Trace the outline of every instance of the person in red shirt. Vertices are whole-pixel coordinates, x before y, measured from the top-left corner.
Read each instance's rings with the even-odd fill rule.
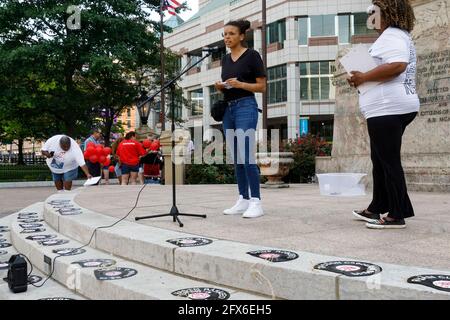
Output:
[[[117,149],[116,154],[118,157],[121,164],[122,176],[122,185],[128,185],[130,179],[130,184],[135,185],[139,170],[139,163],[140,157],[145,155],[146,152],[140,143],[136,139],[136,133],[132,131],[126,134],[125,139],[119,145]]]

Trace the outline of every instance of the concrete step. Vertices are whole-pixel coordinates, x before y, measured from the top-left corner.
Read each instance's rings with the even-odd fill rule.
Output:
[[[382,268],[380,273],[366,273],[350,272],[358,263],[351,259],[320,255],[307,252],[296,252],[298,259],[282,262],[275,262],[253,256],[247,252],[262,250],[284,250],[280,248],[271,248],[218,239],[209,238],[212,242],[208,245],[189,247],[179,247],[167,241],[171,239],[201,237],[201,236],[147,226],[125,220],[108,229],[99,229],[91,246],[129,260],[185,276],[270,296],[274,298],[295,299],[450,299],[450,292],[445,288],[449,283],[450,272],[382,263],[370,262],[376,265],[368,268]],[[117,219],[93,212],[77,205],[75,201],[76,192],[53,195],[46,200],[44,208],[45,221],[61,233],[83,243],[87,243],[95,227],[112,225]],[[436,278],[442,289],[413,283],[408,283],[408,279],[421,275],[443,275]],[[66,201],[65,205],[79,210],[81,214],[67,215],[58,211],[61,200]],[[344,265],[333,269],[334,262],[328,265],[334,272],[314,268],[319,264],[337,261]],[[360,270],[368,267],[363,264]]]
[[[27,291],[20,293],[13,293],[9,288],[8,284],[1,279],[7,277],[7,269],[0,269],[0,300],[65,300],[69,299],[76,300],[85,300],[85,297],[79,295],[50,278],[43,287],[37,288],[31,285],[28,285]],[[12,244],[11,246],[0,249],[0,262],[8,262],[11,256],[19,253]],[[1,219],[0,220],[0,226],[10,226],[13,221],[15,220],[17,215],[10,215]],[[36,281],[45,279],[46,275],[41,272],[34,266],[31,275]],[[11,232],[0,232],[0,240],[5,239],[6,241],[0,243],[6,243],[11,244]],[[35,284],[39,285],[39,281]],[[29,268],[28,272],[32,271]],[[43,203],[39,205],[42,207]]]
[[[112,254],[89,247],[82,248],[86,251],[76,255],[64,256],[54,259],[57,255],[53,250],[57,249],[82,247],[84,244],[58,232],[45,221],[31,221],[29,225],[17,219],[29,213],[36,213],[33,217],[43,218],[43,203],[38,203],[24,209],[13,217],[10,224],[12,242],[18,251],[26,255],[38,269],[46,274],[50,273],[51,267],[54,263],[54,272],[52,278],[77,293],[91,299],[124,300],[149,300],[188,299],[188,294],[191,294],[191,298],[204,298],[209,295],[216,295],[235,300],[266,299],[266,297],[223,286],[216,286],[206,282],[194,280],[134,262],[128,261]],[[112,264],[102,268],[82,267],[74,262],[88,259],[102,259],[107,260]],[[40,241],[30,238],[44,235],[57,236],[54,238]],[[118,277],[121,279],[98,279],[95,274],[101,272],[103,276]],[[29,227],[36,227],[44,229],[38,232],[23,233]],[[55,244],[55,240],[60,240],[65,243]],[[198,288],[209,288],[207,291]],[[178,296],[173,294],[178,291]]]

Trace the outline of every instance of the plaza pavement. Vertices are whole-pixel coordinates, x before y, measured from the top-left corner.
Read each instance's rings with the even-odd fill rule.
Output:
[[[23,188],[0,188],[0,218],[4,217],[10,214],[18,211],[34,203],[38,202],[43,201],[48,197],[56,192],[55,187],[27,187]]]
[[[365,208],[371,199],[370,195],[355,197],[329,197],[320,195],[318,185],[312,184],[294,184],[288,189],[262,189],[262,196],[265,216],[255,219],[244,219],[239,216],[224,216],[222,210],[232,205],[236,199],[236,185],[189,185],[177,186],[177,205],[180,212],[202,214],[208,214],[207,219],[191,217],[179,217],[184,224],[182,229],[168,217],[137,221],[143,224],[165,229],[179,231],[209,237],[290,250],[296,250],[373,262],[382,262],[408,266],[427,267],[450,271],[450,194],[409,192],[417,216],[407,220],[407,228],[402,230],[375,230],[367,229],[364,222],[354,220],[350,211]],[[77,204],[96,212],[118,218],[124,216],[134,205],[138,192],[142,186],[99,186],[79,189],[75,200]],[[172,203],[172,186],[147,185],[141,195],[137,207],[128,218],[131,222],[137,216],[169,213]]]
[[[228,292],[231,299],[424,299],[449,299],[446,281],[436,281],[444,290],[409,283],[409,279],[422,275],[434,275],[446,280],[449,273],[449,203],[448,194],[410,193],[418,217],[409,220],[406,230],[367,230],[362,222],[354,221],[350,212],[354,208],[364,208],[371,196],[344,198],[319,196],[318,185],[293,185],[288,189],[263,189],[262,193],[266,215],[260,218],[247,220],[237,216],[224,216],[221,211],[235,201],[236,185],[211,185],[177,186],[177,203],[181,212],[207,214],[207,219],[180,216],[186,227],[180,228],[169,216],[135,222],[134,217],[169,212],[172,201],[172,186],[149,185],[145,186],[107,186],[103,185],[59,193],[50,188],[40,188],[0,190],[2,203],[1,212],[8,213],[19,207],[19,212],[37,214],[44,229],[66,243],[56,244],[76,248],[88,243],[95,227],[113,225],[134,207],[139,190],[143,190],[137,206],[128,219],[109,229],[98,229],[94,241],[83,255],[84,258],[113,258],[119,267],[130,268],[138,272],[137,276],[117,281],[104,281],[96,279],[92,269],[73,269],[73,262],[80,258],[76,256],[63,257],[55,264],[55,288],[61,291],[61,296],[94,299],[174,299],[174,291],[210,287]],[[0,225],[9,227],[11,231],[1,235],[14,246],[6,247],[5,257],[17,251],[28,255],[36,269],[46,273],[48,269],[46,258],[55,257],[53,244],[46,245],[28,238],[17,212],[0,218]],[[382,275],[354,277],[316,270],[316,264],[337,260],[363,261],[379,265]],[[293,250],[302,258],[280,264],[257,259],[247,254],[251,251],[269,249]],[[214,239],[210,246],[178,247],[168,240],[197,235]],[[62,200],[67,203],[63,206],[81,208],[81,214],[66,215],[59,211],[57,203]],[[29,299],[51,296],[48,290],[38,290],[35,296],[26,294],[20,298]],[[3,286],[0,299],[14,299]],[[77,286],[74,291],[71,285],[74,279]]]

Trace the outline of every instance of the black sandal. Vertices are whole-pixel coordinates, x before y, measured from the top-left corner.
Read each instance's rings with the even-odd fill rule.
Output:
[[[375,222],[379,220],[380,218],[380,214],[376,213],[372,213],[364,209],[364,210],[357,211],[359,210],[353,210],[353,215],[359,220],[369,222]]]
[[[370,222],[366,223],[366,227],[373,229],[404,229],[406,226],[405,221],[404,219],[400,219],[389,221],[383,218],[374,222]]]

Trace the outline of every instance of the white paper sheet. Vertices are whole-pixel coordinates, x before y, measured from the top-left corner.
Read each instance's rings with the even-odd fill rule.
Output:
[[[366,72],[371,70],[377,67],[375,60],[370,55],[366,46],[361,45],[352,47],[349,52],[339,60],[342,65],[348,74],[351,75],[350,72],[353,71]],[[360,94],[363,94],[377,85],[381,82],[367,82],[357,87]]]
[[[99,177],[93,177],[85,181],[84,186],[88,186],[95,185],[101,178],[101,176],[97,176]]]
[[[221,84],[226,88],[224,89],[229,89],[233,88],[231,85],[226,82],[220,82],[220,84]]]

